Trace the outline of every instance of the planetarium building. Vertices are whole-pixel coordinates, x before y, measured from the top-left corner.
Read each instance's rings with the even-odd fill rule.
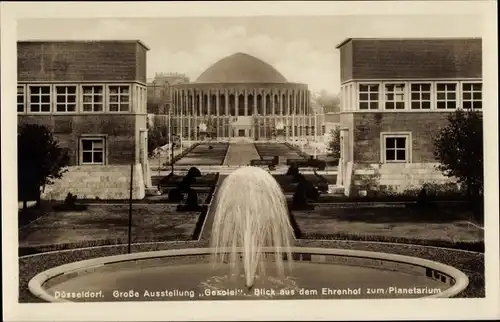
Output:
[[[255,57],[242,53],[236,53],[220,60],[211,66],[198,77],[195,82],[171,86],[171,98],[173,108],[170,115],[172,132],[180,134],[184,138],[200,140],[202,135],[215,139],[224,139],[236,137],[262,140],[282,137],[310,136],[314,135],[316,122],[310,104],[310,93],[306,84],[288,82],[284,76],[270,65]]]

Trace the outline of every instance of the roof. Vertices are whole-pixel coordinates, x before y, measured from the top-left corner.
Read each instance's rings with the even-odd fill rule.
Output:
[[[437,40],[456,40],[463,39],[461,40],[476,39],[481,39],[481,37],[443,37],[445,38],[441,37],[415,38],[411,38],[402,37],[398,38],[348,38],[343,41],[337,45],[336,46],[337,50],[338,49],[342,47],[349,42],[355,40],[378,40],[382,41],[387,40],[399,40],[403,41],[408,40],[406,41],[417,40],[430,40],[428,41]]]
[[[288,83],[285,77],[269,64],[251,55],[243,53],[235,53],[216,62],[207,69],[197,78],[196,83]]]
[[[73,43],[87,43],[91,42],[102,43],[137,43],[147,50],[149,51],[151,49],[140,40],[42,40],[36,39],[38,40],[23,40],[16,42],[19,43]]]

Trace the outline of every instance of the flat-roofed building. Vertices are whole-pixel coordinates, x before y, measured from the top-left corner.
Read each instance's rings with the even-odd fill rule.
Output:
[[[446,126],[448,114],[460,108],[482,110],[482,43],[480,38],[420,39],[353,39],[349,38],[336,47],[340,50],[341,70],[341,101],[340,122],[342,129],[342,151],[339,180],[338,184],[348,188],[347,193],[368,188],[358,179],[362,174],[375,176],[377,189],[390,189],[399,191],[420,186],[427,183],[442,183],[449,182],[449,178],[443,176],[435,167],[437,161],[434,156],[434,139],[441,128]]]
[[[70,166],[67,173],[53,185],[46,187],[45,198],[63,199],[69,191],[81,198],[126,199],[129,195],[130,166],[134,163],[134,198],[144,198],[145,188],[150,181],[147,154],[146,105],[146,54],[149,49],[139,41],[123,41],[19,41],[17,45],[18,74],[17,95],[18,124],[32,123],[41,124],[52,130],[61,147],[65,148],[70,156]]]

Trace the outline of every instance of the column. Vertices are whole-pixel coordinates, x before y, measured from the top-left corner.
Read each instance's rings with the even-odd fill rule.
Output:
[[[271,97],[271,113],[272,115],[276,115],[276,108],[275,104],[276,106],[275,99],[275,94],[273,90],[272,89],[270,93]]]
[[[207,89],[207,115],[211,115],[211,93],[210,89]]]
[[[248,91],[246,88],[243,90],[244,96],[244,102],[245,116],[248,116],[249,115],[248,110]]]
[[[287,98],[288,104],[287,110],[289,111],[291,118],[291,138],[293,142],[295,139],[295,117],[294,112],[292,107],[292,103],[291,101],[292,95],[291,93],[287,93]]]
[[[224,93],[225,99],[225,114],[226,119],[231,117],[229,114],[229,96],[228,89],[225,89]],[[229,121],[226,127],[227,135],[228,139],[229,138],[231,137],[230,128],[230,123]]]
[[[253,91],[253,109],[252,114],[256,114],[257,112],[257,91],[255,88]]]
[[[216,116],[216,123],[217,139],[219,140],[220,136],[221,138],[220,128],[222,127],[220,127],[219,108],[220,92],[219,90],[215,90],[216,96],[215,108]]]
[[[237,90],[235,90],[235,96],[234,94],[235,100],[234,104],[235,108],[235,116],[238,117],[239,115],[239,91]]]
[[[283,96],[283,94],[280,90],[279,95],[279,113],[282,117],[284,115],[283,111],[284,107]]]

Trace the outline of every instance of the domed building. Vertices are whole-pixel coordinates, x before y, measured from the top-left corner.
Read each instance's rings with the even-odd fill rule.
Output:
[[[258,140],[275,138],[279,136],[292,137],[299,136],[314,135],[314,118],[310,103],[310,93],[306,84],[290,83],[282,74],[269,64],[253,56],[243,53],[236,53],[220,60],[211,66],[198,77],[195,82],[175,85],[171,86],[172,107],[171,116],[173,133],[181,134],[184,139],[199,140],[201,135],[206,135],[212,138],[223,139],[235,137],[244,137]]]

